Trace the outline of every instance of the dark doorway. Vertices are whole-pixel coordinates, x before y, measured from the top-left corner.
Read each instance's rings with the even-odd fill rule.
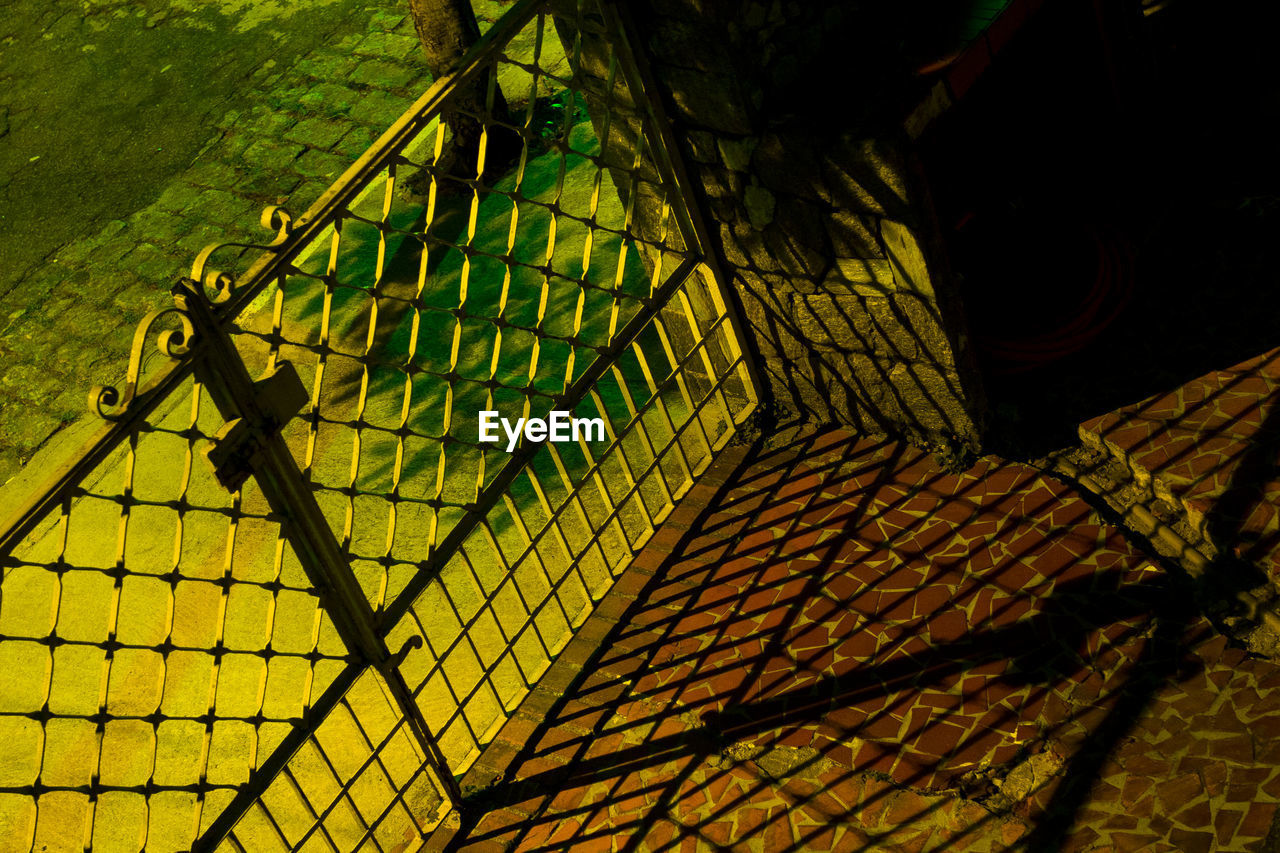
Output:
[[[965,305],[992,408],[991,448],[1011,455],[1031,455],[1074,441],[1077,423],[1280,345],[1280,183],[1265,129],[1280,117],[1280,88],[1259,3],[1192,0],[1140,3],[1060,2],[1038,10],[962,100],[922,139],[921,154]]]

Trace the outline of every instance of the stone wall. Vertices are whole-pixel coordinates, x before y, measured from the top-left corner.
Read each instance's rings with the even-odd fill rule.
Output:
[[[941,258],[927,198],[914,174],[899,111],[885,69],[858,58],[841,36],[860,25],[854,4],[733,3],[710,0],[636,0],[628,5],[628,18],[675,131],[720,265],[739,297],[777,416],[846,424],[864,433],[897,434],[936,448],[978,448],[982,400],[965,342],[963,317]]]

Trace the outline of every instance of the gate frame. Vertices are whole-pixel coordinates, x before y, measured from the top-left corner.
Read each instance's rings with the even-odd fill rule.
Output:
[[[197,255],[190,275],[172,288],[174,306],[147,314],[136,330],[123,393],[110,386],[92,388],[89,406],[107,421],[0,523],[0,557],[6,557],[51,514],[73,498],[84,480],[192,376],[207,389],[228,428],[237,422],[253,448],[251,472],[273,512],[283,519],[281,528],[349,652],[355,657],[312,704],[301,721],[262,762],[206,831],[194,839],[194,851],[215,850],[369,666],[381,676],[442,784],[451,813],[462,810],[462,792],[398,668],[413,643],[392,654],[384,636],[495,505],[540,447],[530,442],[508,458],[498,472],[380,618],[369,605],[309,485],[280,432],[281,419],[259,396],[265,379],[254,381],[228,329],[261,292],[291,273],[291,264],[330,227],[401,150],[437,117],[454,92],[490,70],[492,58],[539,13],[555,18],[551,0],[519,0],[470,50],[455,73],[440,78],[296,220],[278,206],[265,208],[260,224],[278,233],[268,244],[240,242],[211,245]],[[707,283],[730,330],[735,352],[756,398],[767,393],[736,292],[725,279],[660,96],[651,68],[629,34],[637,32],[629,9],[617,0],[596,0],[627,88],[635,98],[641,129],[662,183],[676,190],[667,200],[685,243],[684,257],[651,299],[654,308],[637,313],[596,356],[582,376],[555,399],[564,409],[583,399],[702,264],[711,272]],[[160,334],[158,348],[168,359],[145,384],[141,372],[149,338],[158,321],[175,314],[182,330]],[[213,254],[229,246],[261,252],[238,280],[209,267]],[[289,365],[273,358],[273,375]]]

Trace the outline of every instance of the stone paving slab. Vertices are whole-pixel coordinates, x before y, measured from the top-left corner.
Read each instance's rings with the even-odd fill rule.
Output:
[[[1193,527],[1221,552],[1231,552],[1265,570],[1273,579],[1280,575],[1280,350],[1274,350],[1237,365],[1197,378],[1169,392],[1088,421],[1080,426],[1080,435],[1087,444],[1103,447],[1126,463],[1139,478],[1151,480],[1157,495],[1182,508]]]
[[[924,453],[900,444],[831,433],[715,468],[647,548],[469,777],[473,821],[454,843],[464,850],[1124,850],[1262,850],[1280,798],[1280,667],[1247,657],[1181,604],[1186,596],[1066,487],[1025,466],[987,457],[965,475],[943,474]]]

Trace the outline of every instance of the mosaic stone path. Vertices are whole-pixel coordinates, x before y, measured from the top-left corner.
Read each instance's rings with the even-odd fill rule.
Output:
[[[1165,394],[1086,422],[1079,430],[1084,441],[1095,446],[1104,445],[1141,478],[1151,477],[1158,492],[1184,510],[1190,523],[1221,551],[1230,551],[1262,568],[1274,578],[1280,575],[1280,350],[1274,350],[1228,369],[1207,374]]]
[[[902,445],[833,433],[751,457],[734,472],[732,460],[719,462],[613,591],[467,779],[473,817],[453,845],[469,851],[749,850],[766,851],[1078,850],[1151,851],[1262,850],[1280,798],[1280,667],[1248,658],[1178,603],[1187,600],[1170,580],[1063,486],[1023,466],[988,458],[962,476],[940,473],[928,456]]]

